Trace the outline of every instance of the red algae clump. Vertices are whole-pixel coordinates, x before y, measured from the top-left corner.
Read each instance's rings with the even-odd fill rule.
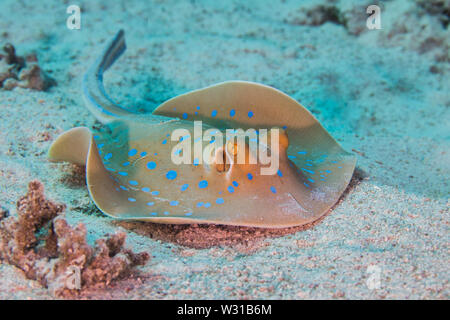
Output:
[[[126,236],[124,232],[119,232],[105,239],[98,239],[94,248],[86,242],[86,227],[81,223],[74,227],[69,225],[62,214],[65,209],[65,205],[52,202],[44,197],[44,187],[39,181],[31,181],[28,187],[28,193],[17,201],[17,217],[8,215],[4,209],[0,215],[0,260],[15,266],[22,270],[27,278],[36,280],[51,291],[55,296],[70,296],[84,289],[90,288],[105,287],[114,281],[132,276],[135,267],[146,263],[150,257],[147,253],[135,253],[131,250],[124,247]]]

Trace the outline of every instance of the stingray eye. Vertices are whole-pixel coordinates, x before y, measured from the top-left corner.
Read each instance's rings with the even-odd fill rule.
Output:
[[[247,154],[248,144],[247,142],[242,143],[235,141],[227,141],[226,147],[228,155],[235,159],[240,155],[245,155]]]
[[[215,159],[214,164],[215,162],[216,170],[219,172],[224,172],[229,171],[230,167],[230,159],[229,159],[225,150],[222,146],[220,149],[218,149],[215,155]]]
[[[264,138],[267,144],[268,149],[268,153],[270,150],[269,146],[271,145],[271,141],[273,130],[278,130],[279,140],[278,138],[280,148],[283,149],[287,149],[289,145],[289,141],[288,137],[287,132],[286,130],[279,127],[272,127],[268,132],[264,134],[260,134],[260,139]]]
[[[279,139],[280,147],[284,149],[287,149],[289,144],[289,140],[288,138],[287,131],[285,129],[279,128],[278,127],[279,131]]]
[[[228,153],[232,156],[236,156],[238,152],[238,146],[237,142],[228,141],[226,146],[227,148]]]
[[[256,164],[256,160],[251,154],[251,152],[248,141],[227,141],[226,147],[226,151],[228,158],[232,159],[232,163],[239,165],[250,164]]]

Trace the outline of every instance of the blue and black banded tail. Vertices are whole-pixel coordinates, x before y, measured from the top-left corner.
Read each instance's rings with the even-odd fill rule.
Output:
[[[120,117],[122,118],[128,116],[133,115],[134,113],[126,109],[113,101],[107,94],[104,88],[103,81],[103,74],[122,54],[126,49],[125,39],[123,30],[120,30],[113,39],[106,49],[103,54],[90,68],[84,76],[82,85],[84,98],[88,109],[94,114],[99,121],[106,123],[116,120]]]

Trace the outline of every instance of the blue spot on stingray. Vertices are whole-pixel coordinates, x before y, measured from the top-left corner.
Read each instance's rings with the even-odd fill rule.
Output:
[[[155,153],[153,154],[156,156],[159,154]]]
[[[215,117],[217,114],[217,110],[213,110],[211,114],[212,117]]]
[[[123,190],[127,191],[128,189],[125,187],[121,185],[120,188]]]
[[[130,180],[129,183],[130,184],[135,186],[138,185],[138,182],[134,180]]]
[[[253,175],[250,173],[248,173],[247,176],[248,179],[251,180],[253,179]]]
[[[304,184],[306,187],[310,187],[309,186],[305,181]]]
[[[299,151],[296,153],[301,154],[307,154],[307,152],[305,151]]]
[[[119,172],[117,173],[123,176],[127,176],[129,174],[126,172]]]
[[[288,155],[288,158],[291,159],[296,159],[296,156],[290,155]]]
[[[239,184],[237,183],[239,182],[233,181],[232,184],[236,187],[238,187]]]
[[[199,163],[199,159],[197,158],[195,158],[193,162],[194,166],[198,166]]]
[[[199,110],[200,110],[200,106],[197,106],[196,109]]]
[[[128,162],[126,162],[121,165],[126,166],[127,166],[131,163],[127,161]]]
[[[106,160],[110,159],[111,157],[112,159],[112,153],[109,153],[105,155],[104,158]]]
[[[205,209],[206,208],[208,208],[212,205],[208,202],[204,204]]]
[[[233,193],[234,192],[234,188],[231,186],[230,186],[226,189],[231,193]]]
[[[234,109],[231,109],[230,112],[230,116],[233,117],[235,116],[235,112],[236,113]]]
[[[217,204],[223,204],[224,203],[224,199],[222,198],[217,198],[216,201]]]
[[[154,196],[160,195],[158,194],[161,192],[158,191],[153,191],[150,193]]]
[[[308,173],[313,174],[314,174],[314,171],[303,168],[301,168],[302,170]]]
[[[98,139],[100,137],[98,135],[94,135],[94,139]]]
[[[200,181],[198,185],[200,189],[201,188],[202,189],[207,187],[208,186],[208,182],[205,180],[201,180],[203,181]]]
[[[183,184],[181,187],[181,191],[185,191],[188,187],[190,185],[186,184]]]
[[[203,206],[203,202],[198,202],[197,205],[197,207],[199,207]]]
[[[154,204],[154,202],[148,202],[147,205],[149,206],[153,206]]]
[[[141,156],[143,157],[147,155],[147,152],[141,152],[140,155]]]
[[[165,215],[169,215],[170,213],[167,211],[166,210],[163,214]]]
[[[168,142],[167,141],[166,139],[162,141],[163,146],[164,145]]]
[[[127,199],[131,202],[135,202],[137,200],[135,198],[131,198],[131,197]]]
[[[180,203],[178,201],[174,200],[175,201],[171,201],[170,204],[172,206],[176,206]]]
[[[187,119],[188,118],[188,114],[187,113],[183,113],[182,117],[183,119]]]
[[[193,113],[196,115],[198,115],[198,112],[196,111]]]
[[[279,177],[282,177],[283,175],[281,171],[279,170],[278,169],[277,173]]]
[[[275,187],[273,186],[271,186],[270,189],[272,193],[277,193],[277,191]]]
[[[179,155],[181,153],[182,149],[179,149],[174,152],[175,155]]]
[[[333,172],[329,170],[325,170],[325,172],[329,173]]]
[[[155,162],[151,161],[147,163],[147,168],[151,170],[155,169],[157,165]]]
[[[104,143],[102,143],[98,145],[98,148],[102,148],[104,145]]]
[[[146,187],[145,187],[141,189],[143,190],[142,191],[146,192],[150,192],[150,188]]]
[[[307,163],[304,165],[309,166],[314,166],[310,163]]]
[[[314,183],[314,180],[310,178],[307,179],[311,182]]]
[[[156,216],[157,214],[157,212],[154,212],[150,213],[151,215]]]
[[[285,130],[287,127],[288,126],[285,126],[281,127]]]
[[[136,149],[133,149],[129,150],[128,154],[129,156],[133,156],[137,154],[137,150]]]
[[[251,118],[252,118],[254,114],[252,113],[254,112],[250,111],[248,113],[248,117]]]
[[[186,216],[190,216],[194,213],[190,212],[185,214]]]
[[[167,172],[166,177],[166,178],[170,180],[174,180],[177,176],[177,172],[173,170],[171,170]]]

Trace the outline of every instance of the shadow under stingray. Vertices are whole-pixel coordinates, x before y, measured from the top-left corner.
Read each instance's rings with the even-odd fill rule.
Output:
[[[255,244],[260,244],[262,240],[269,238],[275,238],[302,231],[309,229],[322,222],[347,196],[366,176],[364,172],[357,167],[349,184],[337,203],[324,215],[314,222],[300,226],[287,228],[263,228],[232,226],[211,224],[160,224],[148,222],[136,221],[113,221],[114,224],[137,234],[161,241],[170,242],[191,248],[202,249],[218,246],[238,246],[244,251],[251,251]]]

